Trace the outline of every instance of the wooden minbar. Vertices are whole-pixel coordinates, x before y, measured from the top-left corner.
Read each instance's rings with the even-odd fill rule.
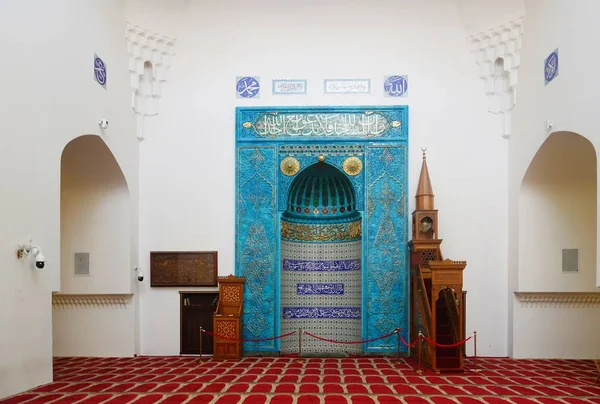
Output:
[[[438,212],[434,207],[434,196],[429,176],[425,153],[423,153],[423,160],[416,197],[416,208],[413,214],[412,239],[409,244],[410,248],[410,266],[411,280],[410,284],[411,302],[411,341],[421,338],[420,345],[411,350],[411,356],[437,372],[464,372],[464,344],[460,344],[465,338],[465,320],[466,312],[463,285],[463,272],[467,262],[444,259],[441,248],[442,239],[438,239]]]
[[[213,315],[213,328],[214,332],[213,345],[213,359],[240,359],[242,354],[242,329],[243,297],[244,285],[246,278],[230,275],[226,277],[218,277],[219,291],[219,298],[215,312]]]

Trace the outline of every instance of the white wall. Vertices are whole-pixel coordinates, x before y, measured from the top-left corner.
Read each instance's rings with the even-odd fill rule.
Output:
[[[131,357],[134,353],[134,308],[131,303],[123,306],[94,304],[94,297],[79,297],[86,304],[78,305],[68,305],[64,307],[55,304],[52,311],[53,331],[53,357],[72,357],[76,356],[95,357]]]
[[[596,118],[595,104],[599,86],[596,78],[600,55],[591,51],[600,33],[600,28],[594,17],[600,10],[600,3],[592,1],[579,1],[576,8],[570,0],[527,0],[521,66],[519,70],[518,99],[513,116],[513,134],[509,142],[509,294],[519,290],[523,269],[519,265],[519,215],[519,203],[520,187],[526,171],[536,152],[551,132],[571,131],[587,137],[597,150],[600,133],[600,125]],[[509,335],[509,349],[514,346],[514,353],[527,352],[518,345],[524,342],[524,334],[541,327],[544,319],[540,317],[538,321],[528,323],[529,327],[517,327],[519,307],[515,307],[514,330]],[[544,85],[544,59],[556,48],[560,49],[559,76],[548,85]],[[568,340],[571,330],[578,327],[559,327],[557,339]],[[596,286],[600,285],[600,273],[596,262]],[[546,120],[554,124],[551,130],[546,130]],[[579,346],[591,352],[594,348],[590,345]],[[559,353],[561,346],[555,345],[552,350]],[[558,312],[556,321],[560,320]],[[512,310],[509,323],[512,319]]]
[[[507,146],[499,117],[487,114],[487,100],[458,10],[452,2],[438,0],[424,1],[309,1],[291,4],[270,0],[241,3],[229,0],[218,2],[193,1],[180,7],[179,19],[169,16],[178,25],[158,34],[178,36],[177,53],[161,98],[159,115],[149,122],[140,152],[140,262],[148,269],[150,250],[219,250],[221,276],[234,272],[234,107],[252,105],[367,105],[410,104],[410,209],[414,209],[414,197],[421,161],[420,146],[428,145],[428,162],[440,215],[440,232],[446,257],[468,260],[465,278],[469,304],[467,330],[478,329],[480,355],[506,355],[506,285]],[[179,352],[178,289],[150,288],[146,281],[142,286],[142,354],[175,354]],[[360,96],[322,95],[323,78],[372,78],[373,94]],[[269,93],[272,78],[307,78],[307,96],[274,96]],[[235,98],[235,77],[242,75],[260,75],[262,87],[260,99],[242,101]],[[409,74],[409,97],[398,100],[383,97],[383,75]],[[151,22],[147,11],[141,17],[150,27],[160,25],[161,13],[155,13],[156,25]],[[128,19],[136,24],[135,13]]]
[[[514,358],[554,358],[577,359],[594,359],[600,357],[600,347],[598,343],[600,336],[600,324],[597,320],[600,316],[600,307],[592,305],[571,305],[567,304],[553,305],[522,305],[515,301],[515,339]]]
[[[123,2],[116,0],[89,1],[61,0],[51,1],[30,0],[22,1],[0,2],[0,46],[3,62],[0,83],[4,96],[0,98],[0,178],[2,201],[0,243],[0,355],[0,398],[52,381],[52,319],[51,292],[60,290],[60,161],[63,148],[72,139],[80,135],[98,133],[98,122],[103,116],[109,119],[110,127],[103,137],[119,163],[131,190],[132,212],[132,227],[137,220],[138,148],[128,86],[126,46],[124,40]],[[15,254],[17,244],[26,242],[29,235],[40,245],[47,259],[44,271],[32,271],[30,261],[18,261]],[[108,67],[108,88],[104,89],[93,80],[93,59],[94,51],[104,59]],[[132,257],[137,257],[137,247],[132,249]]]
[[[594,148],[588,140],[576,134],[568,132],[552,134],[542,146],[529,167],[522,184],[519,205],[519,291],[583,292],[595,291],[596,263],[596,167],[597,163]],[[562,273],[562,250],[566,248],[579,249],[579,273]]]

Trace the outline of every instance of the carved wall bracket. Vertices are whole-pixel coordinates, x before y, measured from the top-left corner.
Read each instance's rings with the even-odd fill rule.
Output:
[[[127,309],[132,299],[133,294],[56,294],[52,296],[52,301],[53,309]]]
[[[564,307],[571,308],[600,308],[600,293],[590,292],[518,292],[514,292],[516,299],[521,303],[521,307],[541,307],[560,308]]]
[[[511,133],[511,111],[516,102],[516,86],[518,82],[518,69],[520,65],[520,54],[522,45],[523,23],[523,17],[498,27],[469,37],[476,62],[479,67],[479,77],[485,81],[485,92],[488,98],[488,111],[492,113],[502,115],[504,119],[504,126],[503,137],[508,138]]]
[[[162,95],[162,85],[168,80],[168,74],[175,51],[176,39],[154,33],[137,26],[127,23],[126,35],[129,58],[130,85],[132,89],[132,107],[137,117],[137,135],[139,140],[144,140],[144,127],[147,117],[158,115],[159,100]]]

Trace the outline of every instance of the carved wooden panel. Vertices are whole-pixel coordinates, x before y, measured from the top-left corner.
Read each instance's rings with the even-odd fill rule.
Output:
[[[218,260],[218,255],[217,251],[194,252],[151,252],[150,275],[151,287],[175,286],[179,287],[192,286],[217,286]]]
[[[434,270],[433,278],[433,282],[439,284],[449,284],[462,283],[462,272],[440,273]]]

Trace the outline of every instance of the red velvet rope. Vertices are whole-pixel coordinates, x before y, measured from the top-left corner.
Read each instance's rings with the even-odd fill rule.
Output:
[[[417,344],[419,342],[419,338],[417,336],[417,338],[414,342],[410,344],[404,340],[404,339],[398,332],[398,335],[400,339],[405,346],[410,348],[414,348]]]
[[[243,342],[261,342],[266,341],[273,340],[286,337],[294,334],[298,331],[293,331],[282,335],[268,338],[260,339],[241,339],[229,337],[224,336],[210,332],[206,330],[202,329],[202,332],[217,338]]]
[[[456,347],[465,343],[470,340],[473,337],[471,336],[461,341],[454,344],[440,344],[435,342],[424,335],[420,335],[427,341],[432,344],[433,344],[438,347],[447,348],[451,348]]]
[[[304,331],[304,334],[309,335],[309,336],[322,341],[340,344],[355,344],[366,343],[375,341],[386,338],[397,332],[395,331],[394,331],[388,334],[375,338],[367,340],[355,341],[340,341],[323,338],[310,333],[311,332]]]

